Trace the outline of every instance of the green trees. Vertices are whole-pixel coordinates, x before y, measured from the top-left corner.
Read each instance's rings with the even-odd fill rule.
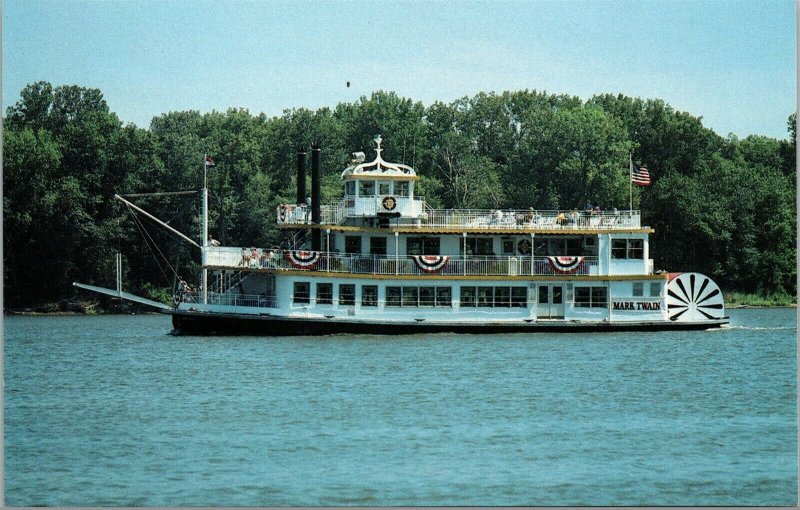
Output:
[[[702,271],[714,277],[725,289],[764,293],[796,293],[795,114],[788,118],[789,141],[757,136],[723,138],[703,126],[700,118],[674,110],[662,101],[601,94],[585,102],[576,97],[528,90],[483,94],[428,106],[384,91],[316,111],[295,108],[273,118],[238,109],[202,114],[196,111],[170,112],[154,118],[148,130],[124,124],[110,111],[99,90],[37,82],[26,87],[4,117],[4,279],[6,302],[9,307],[28,306],[70,297],[74,279],[113,287],[114,251],[125,253],[126,287],[137,293],[171,285],[167,263],[178,266],[188,280],[197,275],[198,250],[153,227],[143,235],[113,194],[201,189],[204,153],[217,161],[207,174],[211,197],[210,233],[226,245],[265,246],[280,243],[283,233],[275,228],[275,206],[295,200],[295,154],[297,147],[321,143],[324,201],[335,200],[341,193],[338,177],[353,151],[363,150],[371,158],[374,134],[382,134],[385,159],[413,165],[420,176],[417,192],[435,207],[572,209],[590,201],[606,208],[628,206],[628,154],[651,170],[653,186],[634,189],[634,207],[642,209],[644,223],[655,228],[652,251],[657,269]],[[200,231],[198,194],[142,199],[142,205],[175,228],[199,240]],[[159,245],[160,253],[146,240],[150,235]]]

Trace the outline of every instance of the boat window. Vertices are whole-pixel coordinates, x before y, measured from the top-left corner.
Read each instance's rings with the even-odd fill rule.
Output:
[[[643,259],[643,247],[644,243],[642,239],[612,239],[612,258],[617,259]]]
[[[386,306],[401,306],[401,287],[386,287]]]
[[[608,304],[607,299],[607,291],[606,287],[592,287],[591,293],[592,307],[606,308]]]
[[[477,305],[480,307],[489,307],[493,306],[493,287],[477,287]]]
[[[402,287],[402,306],[417,306],[418,302],[418,296],[419,292],[417,287]]]
[[[299,304],[306,304],[310,303],[310,282],[294,282],[293,302]]]
[[[574,307],[603,308],[607,307],[607,289],[604,287],[580,287],[576,286],[575,289]]]
[[[628,259],[643,259],[643,239],[628,239]]]
[[[617,259],[623,259],[627,258],[627,239],[612,239],[612,258]]]
[[[436,307],[452,307],[452,292],[450,287],[436,287]]]
[[[339,305],[355,305],[355,284],[339,284]]]
[[[356,182],[351,180],[352,181],[346,181],[345,184],[345,195],[349,196],[353,196],[355,195],[356,187]]]
[[[375,182],[370,180],[359,180],[359,197],[368,197],[375,196]]]
[[[515,252],[514,247],[515,249],[514,239],[502,239],[502,253],[505,255],[514,255]]]
[[[476,303],[475,300],[476,287],[461,287],[460,292],[460,307],[474,307]]]
[[[419,287],[419,306],[435,306],[435,287]]]
[[[468,237],[465,244],[466,244],[467,255],[494,255],[493,246],[493,239],[490,237]],[[461,248],[463,251],[463,243]]]
[[[661,293],[661,282],[651,282],[650,285],[650,297],[660,297]]]
[[[440,239],[437,237],[410,237],[406,239],[406,251],[407,255],[440,255]]]
[[[370,254],[375,255],[387,255],[387,237],[370,237]]]
[[[642,282],[633,282],[632,285],[632,296],[635,297],[643,297],[644,295],[644,283]]]
[[[495,297],[494,305],[497,307],[510,307],[511,303],[511,298],[510,287],[496,287],[494,293],[495,294],[494,299]]]
[[[379,181],[378,184],[378,194],[381,195],[390,195],[391,193],[391,182]]]
[[[552,303],[555,304],[562,304],[563,302],[563,288],[560,286],[553,286],[552,289]]]
[[[549,303],[549,299],[548,292],[549,287],[545,285],[540,285],[538,288],[538,302],[541,304],[547,304]]]
[[[373,307],[378,305],[378,287],[371,285],[363,285],[362,288],[362,295],[361,306],[369,306]]]
[[[345,236],[345,254],[361,254],[361,236]]]
[[[333,300],[333,285],[330,283],[318,283],[316,286],[316,304],[332,304]]]
[[[525,287],[511,287],[511,307],[527,307],[527,301],[528,299],[527,295],[528,289]]]
[[[394,183],[394,191],[396,196],[403,197],[409,197],[409,183],[406,181],[399,181]]]

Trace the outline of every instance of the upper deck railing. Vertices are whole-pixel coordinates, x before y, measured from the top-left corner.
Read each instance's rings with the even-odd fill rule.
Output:
[[[359,255],[318,252],[290,252],[299,255],[297,260],[287,256],[285,251],[256,249],[255,255],[252,250],[232,247],[214,247],[207,249],[206,259],[208,266],[237,270],[257,270],[266,269],[303,272],[309,270],[339,273],[384,275],[418,275],[505,276],[548,275],[565,274],[564,267],[557,267],[549,257],[513,256],[488,256],[476,255],[443,257],[438,261],[421,261],[411,256]],[[576,267],[567,273],[578,275],[598,275],[598,257],[581,257]]]
[[[640,210],[604,211],[600,212],[544,210],[508,210],[466,209],[444,210],[430,209],[422,199],[410,199],[407,208],[411,213],[402,215],[412,222],[400,224],[405,228],[433,229],[502,230],[551,230],[555,231],[570,230],[624,230],[641,228]],[[321,225],[339,225],[347,218],[374,217],[380,209],[370,201],[366,203],[355,203],[351,200],[343,200],[333,204],[321,206]],[[277,221],[278,225],[297,226],[311,224],[311,211],[304,205],[284,205],[277,209]],[[380,196],[374,203],[379,204]]]

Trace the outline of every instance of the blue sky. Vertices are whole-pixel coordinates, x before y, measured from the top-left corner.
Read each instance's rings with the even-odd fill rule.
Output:
[[[796,6],[792,0],[636,1],[354,1],[304,2],[275,1],[125,0],[4,0],[3,5],[3,109],[15,103],[23,86],[37,80],[99,88],[121,120],[147,128],[153,116],[170,111],[193,109],[205,112],[243,106],[254,114],[280,115],[285,108],[315,108],[353,101],[378,89],[391,90],[427,105],[485,91],[528,89],[575,95],[585,99],[599,93],[618,93],[645,98],[661,98],[678,110],[702,117],[704,124],[724,136],[731,132],[741,137],[753,134],[787,138],[786,119],[796,108]]]

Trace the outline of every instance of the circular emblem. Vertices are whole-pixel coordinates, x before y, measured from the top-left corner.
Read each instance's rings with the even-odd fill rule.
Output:
[[[385,210],[391,211],[395,209],[397,204],[396,199],[392,196],[386,196],[382,201],[382,205]]]
[[[518,243],[517,247],[519,252],[523,255],[527,255],[531,253],[531,243],[528,239],[523,239],[518,242]]]

